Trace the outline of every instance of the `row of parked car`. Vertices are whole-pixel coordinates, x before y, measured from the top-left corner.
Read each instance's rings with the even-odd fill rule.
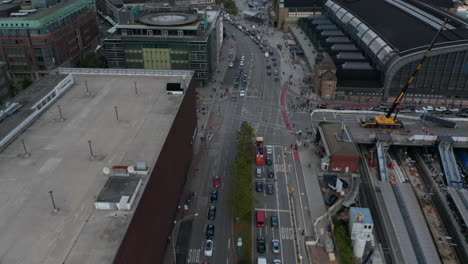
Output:
[[[433,108],[435,107],[428,105],[420,108],[415,106],[400,106],[397,108],[400,113],[412,113],[410,112],[420,113],[435,112],[441,114],[450,115],[455,113],[457,117],[468,118],[468,108],[460,109],[456,107],[451,107],[449,108],[441,106]],[[382,104],[375,106],[371,107],[363,110],[380,111],[385,112],[389,110],[388,106]],[[332,109],[339,110],[362,110],[362,108],[357,106],[353,107],[336,106]],[[318,104],[317,108],[322,109],[326,109],[329,107],[325,104]]]
[[[218,188],[221,187],[221,179],[219,176],[215,176],[213,180],[213,185],[212,185],[214,189],[211,193],[210,198],[210,205],[208,209],[207,218],[211,221],[215,220],[216,216],[216,206],[214,205],[218,200],[219,193]],[[206,239],[204,247],[204,255],[207,257],[211,257],[213,253],[214,245],[214,240],[213,242],[215,232],[215,228],[214,224],[209,224],[206,226],[205,233]]]

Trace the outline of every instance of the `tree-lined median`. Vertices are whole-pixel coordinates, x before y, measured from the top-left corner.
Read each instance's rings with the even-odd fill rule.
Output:
[[[242,236],[242,251],[238,259],[238,263],[251,263],[252,219],[252,210],[255,199],[251,189],[252,166],[254,149],[253,141],[254,137],[253,129],[247,122],[243,122],[237,135],[237,152],[236,157],[231,169],[233,176],[233,191],[228,203],[235,221],[234,226],[234,243],[237,247],[237,238]],[[238,247],[235,251],[239,253]]]

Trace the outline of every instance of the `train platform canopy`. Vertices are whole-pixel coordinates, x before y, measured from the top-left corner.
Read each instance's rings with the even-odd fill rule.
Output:
[[[329,37],[324,40],[328,43],[351,43],[351,40],[347,37],[335,37],[331,36],[333,37]]]
[[[320,24],[322,25],[318,25],[316,29],[319,30],[336,30],[339,28],[335,25],[331,24]]]
[[[333,22],[328,18],[324,16],[319,16],[315,17],[310,18],[312,19],[311,24],[316,25],[333,25]]]
[[[365,62],[346,62],[341,65],[342,70],[343,69],[358,70],[373,70],[373,68],[369,63]]]
[[[348,60],[350,59],[357,60],[361,60],[365,61],[366,59],[363,55],[362,53],[358,52],[341,52],[336,55],[337,60],[338,59]]]
[[[181,105],[185,95],[171,95],[167,93],[167,83],[180,83],[187,88],[193,77],[193,71],[157,71],[114,69],[75,69],[62,69],[57,73],[52,73],[31,87],[56,86],[65,78],[72,77],[73,83],[48,106],[41,108],[41,114],[0,152],[0,199],[2,203],[0,210],[0,255],[3,263],[112,263],[137,206],[128,211],[95,210],[96,198],[114,202],[126,195],[134,198],[134,204],[138,203],[148,180],[149,176],[141,176],[142,191],[136,192],[135,186],[139,181],[129,179],[116,185],[112,179],[106,186],[110,176],[102,169],[116,165],[128,166],[140,161],[147,163],[151,174]],[[26,104],[27,100],[41,100],[38,94],[45,95],[41,90],[37,93],[26,91],[30,96],[17,101],[23,104],[22,111],[34,103]],[[114,190],[116,198],[110,199],[110,190]],[[29,154],[25,157],[22,140]],[[59,118],[59,105],[64,119]],[[54,210],[51,195],[53,199],[58,210]]]
[[[466,28],[466,22],[450,14],[420,3],[419,7],[412,6],[418,1],[411,1],[411,5],[404,1],[390,0],[362,0],[358,1],[338,0],[329,0],[342,6],[375,30],[377,34],[381,35],[383,39],[387,40],[393,47],[397,48],[400,52],[415,48],[428,46],[432,40],[440,26],[433,21],[443,21],[444,17],[450,17],[451,21],[449,25],[450,30],[446,30],[442,32],[436,43],[463,40],[468,38],[468,31]],[[435,4],[443,4],[450,1],[440,0],[429,0]]]

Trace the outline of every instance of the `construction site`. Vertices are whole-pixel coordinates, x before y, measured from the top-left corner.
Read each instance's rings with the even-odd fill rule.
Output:
[[[468,263],[468,159],[467,155],[468,141],[468,121],[463,118],[447,118],[436,113],[437,109],[425,106],[418,114],[399,114],[400,104],[424,63],[439,35],[447,24],[447,19],[442,25],[403,88],[390,107],[383,105],[373,107],[367,111],[338,109],[334,110],[318,109],[310,113],[312,129],[315,133],[315,152],[320,158],[320,169],[340,175],[324,174],[322,184],[324,192],[325,203],[329,206],[328,215],[330,220],[344,217],[339,213],[343,206],[349,209],[348,219],[354,258],[363,263],[408,263]],[[456,109],[464,114],[468,109]]]

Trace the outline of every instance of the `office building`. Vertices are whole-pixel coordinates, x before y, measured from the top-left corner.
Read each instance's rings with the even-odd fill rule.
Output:
[[[274,0],[270,9],[271,23],[273,27],[277,28],[286,32],[288,31],[291,24],[296,24],[299,18],[301,18],[320,14],[324,0]]]
[[[183,10],[163,9],[143,10],[129,23],[121,23],[112,28],[113,33],[105,39],[104,48],[109,67],[114,68],[148,69],[159,70],[195,70],[195,78],[200,86],[207,81],[220,58],[220,51],[223,40],[223,23],[220,15],[220,10]]]
[[[0,17],[0,45],[1,59],[7,66],[8,71],[12,80],[21,80],[26,79],[35,80],[61,65],[70,65],[87,51],[95,47],[98,33],[94,2],[93,0],[71,0],[58,3],[47,8],[42,8],[23,10],[10,14],[6,17]]]

